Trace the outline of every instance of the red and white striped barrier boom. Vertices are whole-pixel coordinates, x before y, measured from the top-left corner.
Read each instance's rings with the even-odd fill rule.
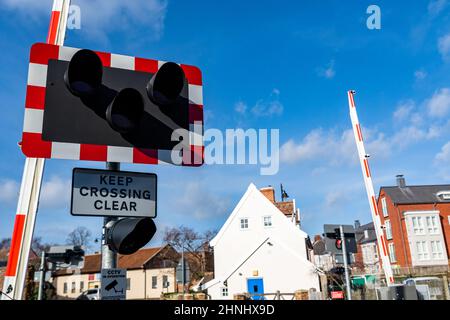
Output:
[[[26,158],[20,191],[13,232],[11,239],[11,245],[9,253],[3,288],[2,300],[15,299],[22,299],[24,284],[25,284],[28,261],[33,235],[43,174],[44,168],[45,160],[40,158]],[[48,44],[63,45],[64,41],[70,4],[70,0],[54,0],[52,10],[47,41]]]
[[[386,243],[376,199],[367,155],[365,150],[361,127],[358,118],[354,99],[355,91],[348,91],[348,97],[351,120],[361,166],[370,207],[378,244],[380,254],[382,262],[382,266],[385,274],[387,284],[391,286],[394,282],[393,274],[390,262]]]

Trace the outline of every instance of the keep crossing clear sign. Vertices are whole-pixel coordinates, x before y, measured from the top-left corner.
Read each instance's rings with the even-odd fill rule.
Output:
[[[126,278],[126,269],[102,269],[101,286],[101,300],[125,300],[126,298],[127,281]]]
[[[78,168],[74,168],[73,172],[72,185],[71,214],[77,216],[110,216],[133,217],[156,217],[157,183],[157,174],[120,171],[98,170],[94,169]]]

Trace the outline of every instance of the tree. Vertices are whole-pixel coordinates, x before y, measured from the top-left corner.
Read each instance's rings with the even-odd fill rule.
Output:
[[[42,238],[43,237],[33,237],[31,248],[34,254],[35,254],[40,258],[42,252],[48,252],[52,244],[47,243],[43,243]]]
[[[6,261],[8,257],[9,250],[11,242],[11,238],[5,238],[1,240],[0,241],[0,261]]]
[[[70,245],[79,246],[84,246],[89,247],[89,245],[91,241],[92,234],[91,233],[86,227],[80,227],[82,226],[78,227],[68,234],[66,241],[66,244]]]
[[[7,249],[9,249],[11,242],[11,238],[5,238],[1,240],[0,241],[0,250]]]
[[[185,257],[189,264],[192,279],[194,280],[203,277],[208,268],[208,261],[211,256],[211,251],[209,245],[210,242],[217,232],[216,230],[208,230],[202,233],[197,232],[191,228],[183,226],[168,228],[164,231],[163,241],[174,247],[179,252],[183,251],[184,246]]]

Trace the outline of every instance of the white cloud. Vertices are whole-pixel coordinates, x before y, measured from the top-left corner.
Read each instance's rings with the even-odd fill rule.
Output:
[[[444,60],[446,60],[450,59],[450,33],[448,34],[443,36],[438,39],[438,49],[440,53]]]
[[[448,88],[443,88],[435,92],[431,99],[430,98],[427,102],[427,108],[430,116],[440,118],[446,116],[450,110],[450,89]]]
[[[439,14],[445,7],[447,3],[447,0],[434,0],[430,2],[428,6],[428,12],[433,16],[435,16]]]
[[[4,203],[11,204],[17,201],[19,196],[20,185],[17,181],[10,179],[2,179],[0,182],[0,202]]]
[[[51,9],[53,1],[51,0],[38,0],[40,1],[32,0],[0,0],[0,2],[3,7],[4,8],[12,10],[17,10],[21,13],[30,14],[35,14],[33,15],[45,13],[50,14]]]
[[[393,133],[388,135],[375,128],[362,128],[366,152],[377,158],[388,158],[395,152],[406,148],[412,145],[444,136],[450,130],[450,121],[442,122],[447,119],[444,117],[450,113],[450,88],[442,88],[434,93],[432,97],[420,104],[420,110],[413,100],[407,100],[399,103],[392,116],[396,120]],[[339,132],[333,130],[313,129],[302,140],[297,142],[293,139],[289,140],[280,147],[280,160],[285,163],[295,163],[313,160],[318,166],[329,165],[341,165],[345,163],[356,164],[358,161],[353,130],[349,129]]]
[[[65,207],[70,205],[71,181],[62,179],[58,176],[55,175],[50,177],[49,181],[44,181],[41,189],[40,202],[40,206],[46,208],[50,208]]]
[[[396,132],[391,139],[391,144],[399,147],[404,148],[411,145],[417,142],[431,139],[435,138],[439,136],[439,131],[437,127],[430,126],[430,127],[425,129],[421,128],[412,125],[402,128]]]
[[[146,34],[145,39],[159,39],[163,33],[165,16],[167,11],[167,0],[134,0],[130,1],[116,0],[73,0],[71,4],[79,6],[81,10],[81,31],[87,36],[101,40],[105,39],[107,33],[119,30],[126,31],[136,31],[136,27],[146,27]],[[34,18],[33,20],[48,18],[52,5],[52,0],[0,0],[0,3],[5,9],[16,10],[18,14]]]
[[[325,198],[325,206],[328,208],[335,208],[341,203],[348,201],[348,192],[344,192],[339,190],[334,190],[332,191],[327,193],[326,197]]]
[[[324,68],[319,69],[318,74],[320,74],[318,75],[327,79],[332,79],[336,75],[335,66],[335,61],[333,60],[331,60],[329,64]]]
[[[254,115],[260,117],[264,116],[281,115],[283,112],[283,108],[284,110],[283,104],[277,99],[270,101],[259,100],[251,110]]]
[[[282,114],[284,109],[283,105],[279,99],[280,93],[280,89],[274,88],[270,95],[267,99],[261,99],[256,102],[254,106],[251,107],[250,111],[254,116],[259,117],[268,117],[276,115],[278,116]],[[243,101],[239,101],[234,105],[234,110],[238,113],[242,114],[246,114],[248,107],[247,103]]]
[[[325,131],[321,129],[315,129],[307,134],[300,143],[297,143],[292,139],[281,146],[280,151],[280,160],[285,163],[295,163],[310,160],[319,160],[321,159],[332,164],[339,164],[348,161],[354,161],[356,154],[356,147],[352,130],[351,129],[344,131],[341,135],[337,134],[333,131]]]
[[[205,184],[198,182],[187,183],[184,194],[178,199],[176,205],[180,212],[187,215],[190,215],[200,220],[226,215],[230,207],[230,203],[228,199],[223,197],[223,195],[217,195],[209,191],[207,186]]]
[[[437,162],[444,163],[445,163],[447,167],[450,160],[450,142],[447,142],[441,149],[441,151],[436,155],[435,159]]]
[[[241,114],[245,114],[247,109],[247,105],[242,101],[238,101],[235,105],[234,109],[235,109],[236,112]]]
[[[414,75],[417,81],[418,80],[422,80],[426,78],[427,76],[427,72],[423,70],[419,70],[415,71]]]
[[[115,0],[78,0],[73,3],[80,6],[82,14],[82,28],[95,31],[101,35],[105,34],[114,30],[126,30],[135,31],[136,26],[142,27],[147,26],[147,38],[159,39],[162,34],[164,26],[164,21],[167,10],[167,0],[135,0],[131,1]]]
[[[404,102],[402,102],[398,105],[393,115],[394,119],[398,121],[402,121],[406,119],[410,116],[411,112],[413,109],[415,105],[414,101],[410,100]]]

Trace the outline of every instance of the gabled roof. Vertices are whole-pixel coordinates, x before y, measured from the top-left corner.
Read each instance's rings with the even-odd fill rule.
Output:
[[[284,214],[288,216],[292,215],[294,212],[294,205],[293,201],[285,201],[283,202],[275,202],[274,205]]]
[[[438,196],[439,192],[446,191],[450,191],[450,185],[420,185],[416,186],[410,186],[400,187],[396,186],[380,187],[380,193],[383,189],[390,198],[394,204],[420,204],[439,203],[443,203],[450,202],[445,200]]]
[[[298,232],[305,238],[307,237],[307,234],[292,223],[289,220],[268,198],[261,193],[253,183],[250,183],[247,190],[238,203],[216,236],[210,241],[210,246],[214,247],[224,234],[236,217],[243,206],[246,202],[250,195],[254,193],[257,194],[261,201],[267,204],[268,208],[270,208],[278,213],[283,215],[286,219],[286,224],[290,228],[294,228]]]
[[[143,268],[145,264],[156,256],[160,251],[168,246],[168,245],[162,247],[148,248],[140,249],[135,253],[131,255],[118,255],[118,268],[130,270]],[[81,270],[81,274],[86,274],[99,273],[101,270],[101,254],[95,254],[91,255],[86,255],[85,258],[84,266]],[[56,272],[59,275],[63,275],[69,273],[64,270],[60,270]]]
[[[378,240],[377,239],[376,234],[373,222],[369,223],[361,226],[356,229],[355,230],[355,238],[357,243],[361,244],[373,242]],[[367,231],[368,236],[366,239],[365,235],[365,231]]]

